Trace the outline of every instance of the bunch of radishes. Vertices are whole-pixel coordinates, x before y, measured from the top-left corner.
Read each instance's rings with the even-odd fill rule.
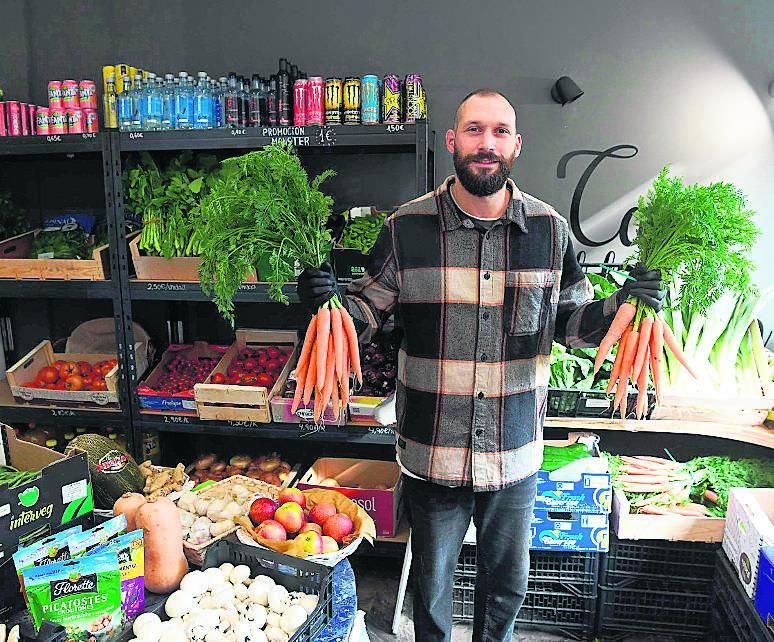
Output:
[[[254,348],[246,346],[229,365],[225,374],[219,372],[214,374],[211,379],[212,383],[247,386],[259,386],[269,388],[273,387],[290,355],[290,349],[273,346]]]
[[[154,389],[158,392],[169,394],[178,394],[182,392],[193,391],[194,384],[204,382],[217,364],[218,359],[203,357],[196,359],[187,359],[179,355],[166,364],[165,371],[160,377]]]

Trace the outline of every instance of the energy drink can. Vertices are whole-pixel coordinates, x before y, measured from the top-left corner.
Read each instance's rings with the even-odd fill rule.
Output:
[[[85,122],[83,110],[74,108],[72,109],[67,109],[66,113],[68,133],[84,133],[85,129]]]
[[[322,77],[310,77],[306,95],[306,120],[308,125],[323,125],[325,122],[325,107],[323,95],[324,95],[325,83]]]
[[[81,80],[79,84],[79,91],[80,105],[81,109],[89,109],[96,110],[97,106],[96,85],[94,81],[90,80]]]
[[[374,75],[364,75],[361,81],[361,122],[364,124],[378,124],[380,117],[379,84],[379,78]]]
[[[88,109],[83,110],[85,123],[84,128],[87,133],[96,133],[99,131],[98,122],[98,115],[96,110]]]
[[[353,77],[349,77],[345,79],[343,86],[343,95],[344,111],[343,120],[344,124],[360,124],[361,92],[361,83],[360,78]]]
[[[21,107],[19,101],[6,101],[7,119],[7,128],[9,136],[22,136]]]
[[[36,105],[28,104],[27,107],[28,113],[29,135],[35,136],[37,129],[36,116],[38,108]]]
[[[62,81],[54,81],[49,81],[48,86],[48,104],[49,108],[53,108],[62,109]]]
[[[4,101],[0,101],[0,137],[4,137],[8,136],[8,132],[6,124],[6,104]]]
[[[382,123],[400,123],[402,108],[402,101],[401,82],[399,76],[392,74],[384,75],[383,82],[382,111]]]
[[[62,106],[66,109],[76,109],[80,108],[79,89],[78,83],[73,80],[64,80],[62,83]]]
[[[296,126],[306,126],[308,121],[307,112],[307,96],[309,85],[309,80],[302,78],[295,81],[293,89],[293,124]]]
[[[50,109],[49,110],[49,133],[53,135],[56,134],[66,134],[68,130],[67,127],[67,121],[65,111],[59,108]]]
[[[47,135],[50,133],[49,126],[49,109],[45,107],[39,107],[36,113],[36,127],[37,135]]]
[[[423,120],[427,118],[427,110],[426,97],[421,76],[417,74],[410,74],[406,76],[404,85],[405,91],[405,123],[414,123],[418,120]]]
[[[325,82],[325,124],[341,124],[342,120],[342,80],[339,78],[328,78]]]
[[[28,104],[23,102],[19,102],[19,107],[21,130],[21,136],[30,136],[29,125],[29,115]]]

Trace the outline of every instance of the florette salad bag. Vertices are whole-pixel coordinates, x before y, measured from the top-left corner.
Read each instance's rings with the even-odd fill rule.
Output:
[[[26,593],[23,578],[23,571],[29,568],[45,566],[71,559],[70,538],[82,532],[82,527],[78,525],[19,549],[12,555],[23,594],[26,601]]]
[[[124,621],[129,620],[144,612],[144,541],[142,528],[111,539],[108,543],[93,550],[89,555],[95,555],[108,551],[117,555],[120,572],[122,609]]]
[[[126,517],[122,514],[115,517],[89,530],[73,536],[70,541],[70,546],[71,556],[75,558],[79,557],[106,544],[113,538],[126,533],[127,527]]]

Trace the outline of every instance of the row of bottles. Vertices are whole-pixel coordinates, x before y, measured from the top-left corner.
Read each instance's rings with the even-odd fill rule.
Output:
[[[176,75],[166,74],[163,79],[149,72],[135,74],[133,78],[126,75],[121,77],[121,92],[117,94],[115,75],[106,80],[106,110],[114,100],[118,127],[122,132],[142,131],[232,128],[261,125],[291,124],[292,110],[291,79],[304,76],[283,58],[280,62],[280,71],[268,80],[255,73],[250,81],[232,72],[227,77],[211,78],[203,71],[198,72],[196,80],[183,70]]]

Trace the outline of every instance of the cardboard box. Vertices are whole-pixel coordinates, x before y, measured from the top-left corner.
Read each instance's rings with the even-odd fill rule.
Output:
[[[607,514],[595,514],[549,511],[536,508],[533,512],[533,517],[531,525],[531,550],[591,552],[607,552],[609,547],[609,523]]]
[[[12,555],[20,545],[28,544],[80,523],[86,526],[91,518],[93,507],[92,486],[85,452],[67,456],[43,447],[17,439],[11,427],[0,424],[4,448],[8,464],[20,470],[41,470],[41,477],[14,489],[0,488],[0,591],[0,608],[17,601],[20,596],[20,591],[13,566]]]
[[[196,415],[196,407],[194,389],[171,395],[155,390],[161,377],[166,371],[166,366],[174,359],[179,356],[189,360],[195,360],[203,358],[212,358],[219,360],[229,348],[225,346],[211,345],[205,342],[196,342],[192,344],[171,344],[164,353],[159,363],[139,385],[137,391],[140,408]],[[217,365],[217,361],[213,367]]]
[[[537,509],[586,513],[610,513],[612,502],[611,481],[606,458],[601,457],[596,441],[596,435],[587,435],[595,440],[591,449],[592,457],[582,459],[552,472],[537,471],[537,493],[535,505]],[[571,435],[567,440],[545,441],[546,445],[563,447],[575,443],[586,435]]]
[[[768,547],[761,551],[755,597],[755,606],[765,625],[772,631],[774,631],[774,547]]]
[[[377,407],[384,401],[386,397],[352,395],[348,405],[350,418],[349,423],[357,425],[376,426],[381,426],[382,424],[374,418],[374,413]]]
[[[399,466],[394,462],[339,458],[321,458],[314,462],[310,469],[301,477],[297,485],[300,489],[323,488],[337,490],[359,505],[374,519],[377,536],[384,537],[393,537],[397,532],[402,512],[402,484]],[[320,484],[325,478],[336,478],[341,486],[332,488]],[[381,484],[386,488],[375,488]]]
[[[723,538],[723,533],[726,519],[714,517],[694,517],[678,515],[659,515],[637,514],[631,513],[630,503],[621,489],[614,489],[611,519],[611,525],[617,537],[624,540],[637,540],[642,539],[657,540],[705,542],[720,542]]]
[[[766,488],[759,489],[741,488],[730,489],[723,543],[723,548],[735,569],[749,597],[754,597],[761,548],[774,546],[774,489]]]

